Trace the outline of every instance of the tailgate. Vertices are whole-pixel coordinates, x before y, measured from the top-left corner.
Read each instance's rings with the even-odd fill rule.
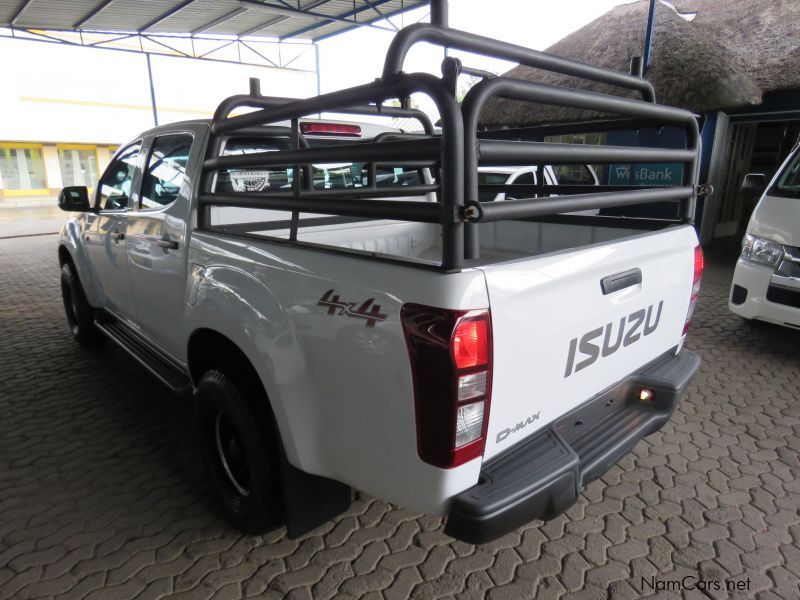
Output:
[[[493,347],[493,377],[490,415],[484,461],[508,449],[564,414],[681,342],[693,280],[694,248],[698,242],[692,226],[682,226],[544,256],[482,267],[486,279],[492,315]]]

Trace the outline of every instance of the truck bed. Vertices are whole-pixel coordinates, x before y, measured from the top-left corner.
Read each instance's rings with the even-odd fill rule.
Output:
[[[592,224],[558,223],[530,220],[480,223],[480,257],[466,262],[465,266],[483,266],[532,257],[624,238],[651,231],[653,227],[604,223],[601,217]],[[443,252],[439,225],[385,220],[368,220],[300,228],[297,241],[383,255],[394,258],[406,259],[410,262],[438,266]],[[245,232],[251,235],[289,239],[289,227],[281,229],[255,229]]]

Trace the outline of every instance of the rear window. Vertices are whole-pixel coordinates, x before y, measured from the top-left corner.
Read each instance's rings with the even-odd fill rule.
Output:
[[[775,187],[778,191],[787,193],[792,196],[796,196],[800,197],[800,151],[798,151],[782,173],[779,178]]]
[[[290,192],[294,181],[294,169],[290,167],[258,168],[259,167],[222,169],[218,173],[215,191],[219,193],[256,192],[264,191],[275,192]],[[337,163],[333,164],[316,164],[312,166],[313,186],[315,190],[326,190],[333,189],[348,190],[369,186],[367,163]],[[265,140],[260,138],[243,138],[230,140],[226,145],[221,155],[226,156],[285,150],[291,149],[289,141],[284,139]],[[420,169],[399,167],[381,167],[376,170],[376,186],[380,188],[390,188],[424,184]],[[303,186],[303,171],[299,176]],[[324,145],[330,145],[330,141],[326,141]]]

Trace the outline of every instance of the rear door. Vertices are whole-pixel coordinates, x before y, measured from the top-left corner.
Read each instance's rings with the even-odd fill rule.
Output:
[[[141,190],[133,212],[128,217],[128,258],[131,282],[136,303],[136,323],[146,336],[175,357],[179,357],[183,349],[181,333],[186,275],[187,236],[192,182],[186,174],[193,172],[189,160],[198,160],[199,151],[191,152],[201,136],[190,130],[183,132],[168,133],[149,139],[147,157],[143,170]]]
[[[596,227],[585,227],[570,234],[585,236],[583,248],[483,267],[491,304],[494,358],[491,406],[484,460],[509,448],[681,342],[693,280],[694,248],[697,242],[693,227],[681,226],[654,233],[647,233],[603,243],[602,236],[619,238],[622,232]],[[638,271],[641,281],[634,275],[626,280],[630,284],[619,290],[604,293],[602,280]],[[552,235],[566,235],[568,231],[552,228]]]

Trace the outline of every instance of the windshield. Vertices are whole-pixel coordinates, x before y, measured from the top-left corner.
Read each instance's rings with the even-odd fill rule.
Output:
[[[780,176],[775,187],[778,192],[783,192],[794,197],[800,197],[800,151],[797,151],[794,157],[789,163]]]

